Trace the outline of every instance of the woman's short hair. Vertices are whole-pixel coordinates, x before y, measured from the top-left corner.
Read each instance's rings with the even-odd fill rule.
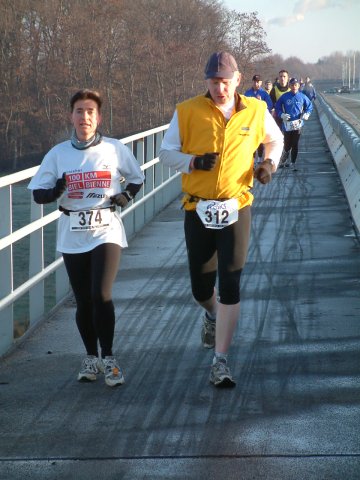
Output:
[[[95,90],[85,89],[84,89],[77,91],[71,98],[70,102],[71,112],[72,112],[74,108],[74,105],[77,101],[82,100],[90,99],[96,102],[99,112],[101,109],[102,103],[102,99],[99,93]]]

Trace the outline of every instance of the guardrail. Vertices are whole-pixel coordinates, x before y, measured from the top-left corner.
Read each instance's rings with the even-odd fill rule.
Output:
[[[28,181],[37,172],[38,166],[0,178],[0,203],[2,207],[0,228],[0,355],[6,352],[14,343],[19,335],[14,333],[16,322],[16,302],[21,302],[20,309],[26,320],[28,332],[43,317],[47,308],[51,309],[58,305],[66,298],[70,291],[69,283],[62,258],[55,250],[55,233],[52,235],[50,261],[46,258],[45,252],[48,245],[46,230],[50,226],[54,227],[61,213],[57,209],[57,204],[39,205],[34,202],[30,191],[24,186],[22,205],[23,210],[30,205],[28,221],[18,229],[13,228],[16,217],[14,191],[15,186]],[[145,176],[144,186],[130,206],[120,213],[129,239],[133,236],[162,209],[180,194],[181,189],[179,173],[159,163],[158,154],[163,136],[168,124],[160,127],[127,137],[121,140],[132,152],[137,159]],[[27,245],[20,248],[20,252],[25,255],[25,259],[20,266],[21,274],[27,278],[14,287],[14,266],[19,250],[15,245],[27,240]],[[46,282],[51,278],[53,293],[49,296],[54,300],[50,306],[45,306],[45,294]],[[27,276],[25,270],[29,270]]]
[[[356,131],[347,123],[339,117],[327,103],[322,96],[318,96],[316,103],[319,114],[320,121],[322,125],[327,142],[331,151],[342,183],[345,191],[355,228],[359,234],[360,230],[360,138]]]
[[[318,100],[321,106],[322,110],[325,114],[333,130],[340,139],[360,173],[360,138],[356,131],[346,122],[339,117],[321,95],[319,95]]]

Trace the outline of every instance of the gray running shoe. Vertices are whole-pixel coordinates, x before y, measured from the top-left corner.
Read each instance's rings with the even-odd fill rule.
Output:
[[[105,382],[108,386],[112,387],[124,384],[125,381],[123,373],[116,360],[114,356],[106,356],[102,361],[104,369],[105,378]]]
[[[208,318],[206,314],[205,313],[203,319],[203,324],[201,332],[201,338],[203,345],[204,348],[208,348],[208,349],[216,347],[215,346],[215,332],[216,322],[209,319]]]
[[[209,379],[211,383],[213,383],[215,387],[222,388],[232,388],[236,386],[236,382],[233,379],[229,368],[224,360],[219,359],[216,363],[211,366],[210,377]]]
[[[101,366],[98,357],[90,355],[88,355],[83,360],[81,369],[78,375],[78,381],[83,382],[88,382],[95,381],[97,377],[97,374],[101,372]]]

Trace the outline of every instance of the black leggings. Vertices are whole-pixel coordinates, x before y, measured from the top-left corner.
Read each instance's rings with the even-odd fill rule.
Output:
[[[291,149],[291,162],[295,163],[297,158],[298,152],[298,144],[300,139],[301,131],[302,130],[294,130],[296,131],[284,132],[284,151],[288,153]]]
[[[98,355],[98,339],[100,344],[102,357],[111,356],[115,324],[115,313],[112,298],[112,286],[117,273],[121,254],[121,247],[111,243],[104,243],[88,252],[76,254],[62,253],[65,265],[75,297],[77,306],[76,315],[76,323],[88,355]]]
[[[201,303],[212,297],[216,281],[217,273],[219,277],[219,291],[220,303],[228,305],[237,304],[240,300],[240,279],[242,270],[245,264],[250,234],[251,216],[251,206],[246,206],[238,212],[238,220],[233,224],[222,229],[210,229],[204,227],[196,211],[186,211],[184,225],[192,290],[194,298]]]

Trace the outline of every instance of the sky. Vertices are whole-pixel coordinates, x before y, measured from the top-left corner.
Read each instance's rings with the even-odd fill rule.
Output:
[[[266,41],[273,54],[280,54],[284,59],[294,55],[299,58],[305,63],[316,63],[318,59],[336,52],[340,52],[346,55],[350,52],[360,51],[360,0],[289,0],[285,1],[263,0],[223,0],[224,6],[231,10],[235,10],[240,13],[251,12],[258,12],[258,16],[267,35]]]

